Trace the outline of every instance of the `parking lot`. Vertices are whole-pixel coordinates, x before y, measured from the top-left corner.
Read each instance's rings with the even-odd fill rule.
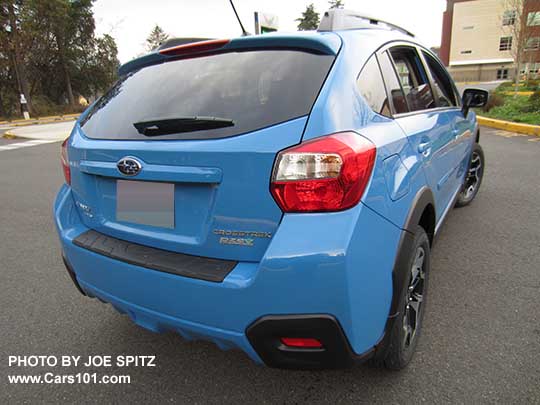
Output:
[[[487,402],[540,404],[540,139],[482,128],[481,141],[486,154],[487,166],[481,191],[472,206],[452,210],[435,244],[425,323],[417,354],[407,370],[400,372],[383,371],[360,365],[351,369],[315,372],[274,370],[256,365],[240,352],[220,350],[211,343],[186,341],[174,334],[154,334],[136,326],[109,306],[82,296],[77,292],[63,267],[52,217],[52,202],[63,180],[60,164],[60,143],[38,144],[15,148],[1,148],[22,140],[0,140],[0,339],[0,403],[45,402],[123,402],[266,403],[420,403],[470,403]],[[46,368],[14,368],[8,366],[8,355],[122,355],[156,355],[156,367],[138,367],[99,369],[99,373],[131,376],[131,384],[104,385],[82,384],[8,384],[8,374],[39,374],[50,370]],[[53,372],[77,374],[81,369],[65,368]]]

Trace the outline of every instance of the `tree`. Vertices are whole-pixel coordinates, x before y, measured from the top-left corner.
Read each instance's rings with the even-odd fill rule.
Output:
[[[79,111],[77,96],[81,95],[87,98],[97,96],[106,91],[117,78],[118,63],[116,42],[109,34],[102,37],[95,36],[95,25],[92,8],[93,0],[0,0],[0,115],[9,117],[19,114],[19,97],[22,92],[34,114],[52,114],[65,111],[66,99],[70,107],[67,111]]]
[[[518,89],[517,85],[520,79],[521,66],[523,62],[527,57],[527,45],[533,36],[533,32],[528,25],[528,14],[526,9],[526,5],[531,0],[504,0],[504,11],[501,17],[503,28],[507,36],[512,36],[510,52],[514,60],[514,72],[515,90],[517,94]]]
[[[318,28],[320,20],[319,13],[315,11],[313,3],[306,7],[306,10],[302,13],[302,17],[295,20],[299,22],[297,27],[299,31],[314,30]]]
[[[80,61],[85,59],[87,54],[91,49],[93,45],[95,25],[92,8],[93,0],[28,0],[24,13],[26,18],[25,25],[25,31],[32,32],[36,35],[45,35],[49,40],[44,46],[54,55],[65,89],[68,101],[71,106],[75,106],[75,100],[72,83],[72,78],[76,73]]]
[[[146,50],[149,52],[153,50],[159,46],[169,38],[169,35],[165,33],[163,29],[158,25],[156,24],[149,35],[146,40]]]
[[[331,0],[328,2],[330,6],[330,9],[337,9],[344,8],[345,5],[344,4],[342,0]]]

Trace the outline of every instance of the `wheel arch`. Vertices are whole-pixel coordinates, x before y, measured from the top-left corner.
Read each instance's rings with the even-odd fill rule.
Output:
[[[412,202],[411,207],[408,213],[403,226],[404,230],[414,234],[417,226],[418,225],[422,226],[428,235],[431,245],[433,241],[436,223],[436,215],[434,197],[432,191],[427,187],[422,187],[418,192]]]
[[[384,336],[376,347],[375,354],[375,361],[385,357],[387,352],[393,323],[399,314],[401,292],[407,280],[408,272],[408,265],[410,257],[410,253],[414,244],[415,234],[419,225],[425,229],[431,244],[433,240],[436,220],[434,197],[432,191],[428,187],[424,186],[418,192],[412,202],[411,207],[403,225],[403,229],[398,246],[392,274],[392,282],[393,292],[389,315],[385,328]]]

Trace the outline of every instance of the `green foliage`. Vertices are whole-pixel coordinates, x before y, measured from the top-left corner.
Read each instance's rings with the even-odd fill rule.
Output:
[[[81,110],[78,103],[79,95],[91,100],[102,93],[116,80],[118,67],[117,48],[114,40],[109,34],[98,38],[95,34],[95,24],[92,7],[94,0],[1,0],[0,5],[0,116],[10,117],[20,115],[19,98],[21,87],[27,87],[27,99],[33,108],[32,115],[46,115]]]
[[[342,0],[331,0],[328,2],[330,6],[330,9],[333,9],[344,8],[345,5],[344,4]]]
[[[149,35],[146,40],[146,50],[149,52],[156,48],[168,39],[169,37],[160,26],[156,24]]]
[[[296,19],[299,23],[297,27],[299,31],[313,30],[317,30],[320,20],[319,13],[315,11],[313,3],[306,7],[306,10],[302,14],[301,18]]]
[[[492,108],[487,113],[480,113],[487,117],[504,120],[535,125],[540,125],[540,92],[537,92],[530,97],[524,96],[517,96],[509,95],[503,96],[504,104],[500,106],[496,106]]]
[[[529,80],[520,82],[518,86],[516,87],[513,82],[503,82],[495,89],[495,93],[501,94],[501,93],[514,91],[517,88],[517,91],[535,91],[539,89],[540,84],[540,80],[534,79]]]
[[[538,90],[537,90],[529,97],[528,102],[523,111],[526,112],[535,112],[540,113],[540,91]]]
[[[497,93],[492,93],[489,98],[488,102],[484,108],[483,106],[483,111],[485,112],[489,112],[492,108],[496,107],[503,106],[505,102],[505,100],[503,96]]]

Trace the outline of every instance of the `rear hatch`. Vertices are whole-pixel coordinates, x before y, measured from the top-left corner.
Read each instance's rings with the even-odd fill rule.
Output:
[[[300,41],[280,41],[280,37],[231,41],[217,52],[200,54],[153,55],[152,65],[134,68],[88,110],[76,126],[69,147],[73,194],[81,217],[86,226],[102,233],[131,242],[177,252],[207,257],[245,261],[258,261],[264,253],[283,215],[270,194],[269,185],[273,163],[277,152],[300,142],[309,113],[339,49],[333,33],[304,38]]]

